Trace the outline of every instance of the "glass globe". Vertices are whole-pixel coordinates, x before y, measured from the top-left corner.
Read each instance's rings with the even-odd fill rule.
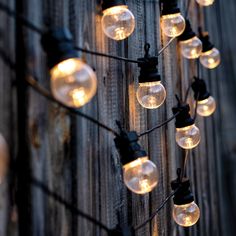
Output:
[[[179,13],[174,13],[176,14],[163,15],[161,18],[161,27],[164,34],[169,37],[176,37],[180,35],[184,32],[185,28],[185,20],[183,16]]]
[[[195,224],[196,224],[200,217],[200,212],[199,208],[194,201],[190,203],[182,205],[174,205],[173,211],[172,214],[175,221],[178,225],[185,227],[189,227]]]
[[[213,4],[214,2],[214,0],[196,0],[197,3],[202,6],[208,6]]]
[[[199,144],[200,140],[200,132],[198,128],[193,124],[193,125],[188,126],[181,128],[176,128],[176,141],[178,145],[184,149],[191,149],[195,147]]]
[[[201,116],[205,116],[203,117],[209,116],[214,113],[214,112],[216,108],[216,104],[215,100],[211,95],[210,97],[201,101],[198,101],[197,108],[197,113]]]
[[[166,91],[164,87],[160,81],[155,81],[157,82],[153,82],[139,83],[139,86],[136,93],[137,99],[141,106],[148,109],[154,109],[159,107],[162,105],[166,98]]]
[[[68,106],[77,108],[82,106],[90,101],[96,93],[97,87],[97,81],[96,76],[93,70],[86,64],[77,58],[73,58],[62,61],[58,64],[52,68],[50,72],[51,74],[51,86],[52,92],[55,98],[64,104]]]
[[[214,48],[210,50],[201,54],[200,59],[201,64],[205,67],[209,69],[212,69],[216,67],[220,64],[220,53],[218,49]]]
[[[135,160],[123,166],[124,176],[124,181],[126,186],[133,192],[139,194],[144,194],[150,192],[158,183],[158,171],[156,166],[152,161],[148,160],[148,157],[143,157]]]
[[[128,6],[124,5],[120,5],[122,6],[115,6],[107,9],[103,11],[102,23],[102,27],[105,34],[110,38],[116,40],[122,40],[126,38],[132,34],[134,30],[135,26],[135,19],[132,13],[128,8]]]
[[[198,37],[194,36],[193,38],[187,40],[181,41],[180,42],[180,46],[182,55],[186,58],[189,59],[194,59],[198,58],[201,54],[202,50],[202,43],[200,39]]]
[[[4,179],[6,176],[8,171],[9,163],[9,151],[8,146],[5,139],[4,138],[0,133],[0,185],[4,180]]]

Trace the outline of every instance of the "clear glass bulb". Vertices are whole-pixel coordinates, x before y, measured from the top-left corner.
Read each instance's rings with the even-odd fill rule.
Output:
[[[93,70],[86,64],[77,58],[73,58],[62,61],[58,64],[52,68],[50,72],[51,74],[51,86],[52,92],[55,98],[61,102],[68,106],[77,108],[82,106],[90,101],[96,93],[97,87],[97,79],[95,74]]]
[[[203,117],[209,116],[213,114],[216,108],[216,104],[215,99],[212,96],[208,97],[208,98],[201,101],[198,101],[197,108],[197,113],[201,116],[205,116]]]
[[[193,124],[193,125],[188,126],[181,128],[176,128],[176,141],[178,145],[184,149],[191,149],[195,147],[199,144],[200,140],[200,132],[198,128]]]
[[[213,4],[214,2],[214,0],[196,0],[199,5],[204,6],[208,6]]]
[[[202,50],[202,43],[200,39],[198,37],[194,36],[193,38],[187,40],[181,41],[180,42],[180,46],[182,55],[186,58],[190,59],[194,59],[198,58],[201,54]]]
[[[200,59],[201,64],[205,67],[209,69],[212,69],[216,67],[220,64],[220,53],[218,49],[214,48],[210,50],[201,54]]]
[[[136,93],[137,99],[141,106],[148,109],[154,109],[159,107],[162,105],[166,98],[166,91],[164,87],[160,81],[155,81],[157,82],[153,82],[139,83],[139,86]]]
[[[8,146],[5,139],[4,138],[0,133],[0,185],[4,180],[4,179],[6,176],[8,171],[9,163],[9,151]]]
[[[148,160],[148,157],[143,157],[135,160],[123,166],[124,176],[124,181],[126,186],[133,192],[139,194],[144,194],[150,192],[158,183],[158,171],[156,166],[152,161]]]
[[[169,37],[176,37],[180,35],[184,32],[186,24],[185,25],[185,20],[183,16],[179,13],[174,13],[176,14],[163,15],[161,18],[161,27],[164,34]]]
[[[200,217],[200,212],[199,208],[195,202],[194,201],[190,203],[182,205],[174,205],[173,211],[172,214],[175,221],[178,225],[185,227],[189,227],[195,224],[196,224]]]
[[[105,34],[110,38],[116,40],[122,40],[126,38],[132,34],[134,30],[135,26],[135,20],[134,16],[131,11],[130,11],[126,5],[122,5],[120,6],[115,6],[107,9],[103,11],[102,23],[102,27]]]

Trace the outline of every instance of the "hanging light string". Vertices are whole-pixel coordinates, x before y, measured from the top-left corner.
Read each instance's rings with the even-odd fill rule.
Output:
[[[152,220],[164,207],[168,202],[175,194],[179,189],[177,189],[171,193],[163,202],[152,214],[149,218],[139,225],[134,227],[135,232],[136,231],[143,227],[148,223],[152,221]]]
[[[29,29],[41,35],[43,35],[45,31],[37,26],[36,26],[25,17],[20,14],[19,14],[14,10],[13,10],[6,5],[0,2],[0,9],[8,15],[16,19],[17,19],[25,26]],[[74,46],[75,50],[90,54],[92,55],[104,57],[118,60],[133,63],[140,63],[140,61],[134,59],[130,59],[125,57],[117,56],[100,52],[89,50],[78,46]],[[167,44],[161,49],[160,50],[157,55],[159,56],[163,53],[165,49],[169,47],[172,42],[173,42],[175,38],[171,38]]]

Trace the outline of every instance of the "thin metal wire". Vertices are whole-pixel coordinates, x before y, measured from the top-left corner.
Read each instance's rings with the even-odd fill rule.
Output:
[[[58,104],[62,107],[75,114],[87,119],[88,120],[93,123],[106,130],[110,132],[116,136],[120,136],[119,135],[116,131],[102,123],[91,117],[83,113],[78,110],[67,106],[62,103],[54,98],[48,90],[44,88],[34,79],[31,78],[33,77],[27,77],[25,80],[29,86],[30,86],[36,91],[49,100]]]
[[[185,10],[185,14],[184,15],[186,19],[188,16],[188,12],[189,14],[191,0],[187,0],[188,2]]]
[[[138,230],[144,226],[151,221],[152,221],[153,218],[158,214],[160,210],[164,208],[164,207],[168,202],[175,194],[179,189],[178,187],[177,189],[170,194],[157,209],[153,212],[151,216],[141,224],[137,226],[134,227],[135,232],[137,230]]]
[[[183,166],[181,174],[182,174],[181,179],[182,181],[184,177],[185,177],[187,165],[189,151],[187,150],[185,150],[185,155],[184,159]]]
[[[174,40],[175,38],[176,40],[176,37],[172,37],[164,47],[158,52],[158,56],[159,56],[163,53],[165,49],[169,47],[170,45]]]
[[[157,129],[162,127],[163,126],[167,124],[175,118],[180,112],[178,112],[171,117],[165,121],[158,125],[144,132],[139,134],[138,137],[142,137],[142,136],[150,133]]]

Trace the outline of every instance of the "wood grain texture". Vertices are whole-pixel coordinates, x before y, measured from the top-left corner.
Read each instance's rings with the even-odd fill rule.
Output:
[[[39,187],[31,185],[29,190],[30,198],[27,204],[22,206],[20,202],[16,202],[15,192],[18,180],[14,172],[14,164],[22,142],[19,132],[23,132],[28,144],[23,147],[29,150],[29,157],[19,156],[26,164],[24,171],[29,167],[34,177],[75,207],[102,222],[109,228],[113,228],[117,225],[137,225],[143,222],[163,201],[170,192],[170,181],[176,177],[176,168],[182,165],[184,154],[176,144],[174,121],[146,136],[140,139],[140,143],[148,152],[150,159],[155,162],[159,170],[159,183],[152,193],[142,196],[133,194],[125,188],[122,178],[122,166],[113,141],[113,135],[82,118],[68,113],[68,111],[49,101],[29,88],[26,95],[28,104],[24,112],[19,112],[19,107],[24,106],[16,96],[16,86],[14,81],[17,76],[1,55],[0,64],[0,131],[6,138],[10,146],[12,161],[12,171],[8,180],[0,186],[0,236],[28,236],[104,236],[106,232],[84,218],[79,216],[48,196]],[[191,0],[189,16],[196,31],[199,25],[210,32],[213,43],[222,51],[222,63],[220,67],[211,71],[201,68],[200,73],[206,80],[212,94],[217,99],[217,111],[212,117],[205,119],[198,117],[197,124],[201,131],[201,145],[190,152],[187,171],[192,183],[192,189],[201,211],[201,217],[198,223],[190,229],[184,229],[177,226],[173,221],[171,213],[172,201],[151,222],[136,232],[136,236],[216,236],[221,235],[228,236],[235,235],[234,222],[236,209],[235,196],[235,161],[235,120],[236,116],[235,105],[236,75],[235,66],[236,56],[232,22],[236,21],[234,13],[236,6],[233,0],[229,0],[226,4],[217,0],[210,8],[199,8],[195,2]],[[98,80],[98,92],[91,102],[79,110],[117,130],[115,121],[119,120],[125,128],[141,132],[173,116],[171,108],[176,104],[175,93],[183,98],[192,78],[197,72],[197,62],[183,59],[176,39],[159,58],[159,69],[167,94],[165,104],[157,110],[146,111],[136,101],[136,91],[138,84],[139,69],[136,64],[128,63],[82,53],[78,54],[95,70]],[[44,29],[48,26],[53,27],[68,27],[74,35],[75,44],[88,49],[136,59],[144,55],[143,48],[146,42],[151,44],[150,53],[155,54],[170,40],[160,33],[160,24],[159,1],[130,0],[126,2],[136,18],[136,28],[131,37],[121,42],[115,42],[107,38],[102,31],[101,22],[101,8],[99,0],[84,1],[80,0],[19,0],[23,5],[23,12],[28,19]],[[18,23],[0,11],[0,48],[13,62],[21,63],[24,59],[26,63],[23,69],[31,71],[33,77],[45,87],[50,89],[49,76],[46,64],[46,57],[40,45],[40,36],[25,28],[21,29],[25,57],[20,60],[15,51],[15,34]],[[31,225],[26,224],[23,211],[16,207],[17,203],[20,208],[29,210]],[[0,0],[14,9],[16,1]],[[22,131],[20,121],[26,116],[26,128]],[[184,13],[187,1],[180,1],[181,9]],[[194,103],[191,92],[188,101],[192,107]],[[28,228],[27,233],[22,233],[23,228]]]

